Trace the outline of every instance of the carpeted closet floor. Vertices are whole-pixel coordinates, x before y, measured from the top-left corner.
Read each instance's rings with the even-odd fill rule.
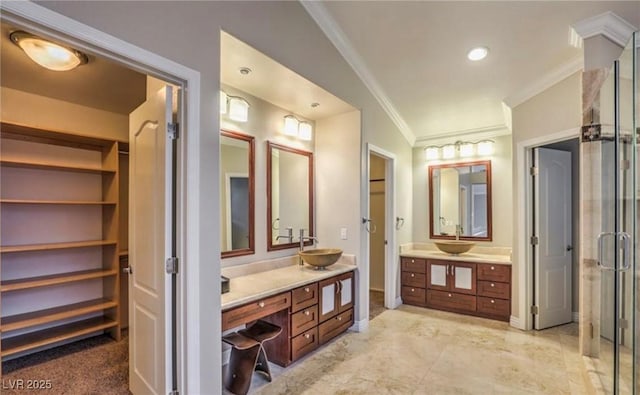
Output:
[[[49,393],[75,395],[80,394],[121,395],[130,395],[128,388],[128,334],[124,332],[121,342],[116,342],[106,335],[94,337],[4,362],[2,366],[2,386],[0,391],[3,395],[16,394],[21,395]],[[26,389],[28,380],[43,380],[44,385],[50,383],[50,389],[44,390]],[[21,382],[24,388],[11,389],[12,386],[19,386]]]

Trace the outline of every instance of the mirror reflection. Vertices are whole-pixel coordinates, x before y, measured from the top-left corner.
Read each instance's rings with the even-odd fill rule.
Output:
[[[304,236],[313,236],[313,204],[312,200],[313,194],[313,153],[268,142],[267,164],[268,178],[267,182],[268,192],[268,201],[267,218],[270,231],[268,235],[268,250],[275,250],[295,247],[299,245],[300,229],[304,229]],[[311,242],[305,242],[307,246]]]
[[[220,138],[220,161],[221,165],[220,184],[220,197],[221,249],[223,258],[250,254],[254,254],[254,137],[232,131],[222,130]]]
[[[455,238],[475,240],[492,240],[491,205],[491,161],[486,161],[472,162],[429,166],[430,218],[430,237],[435,239],[442,238]]]

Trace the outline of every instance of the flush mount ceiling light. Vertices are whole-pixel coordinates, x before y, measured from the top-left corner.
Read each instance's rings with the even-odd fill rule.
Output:
[[[41,66],[53,71],[68,71],[88,62],[88,56],[77,50],[59,45],[23,31],[15,31],[10,34],[10,40],[24,51],[29,58]]]
[[[477,47],[470,50],[467,55],[468,59],[474,61],[478,61],[483,59],[488,55],[489,49],[486,47]]]

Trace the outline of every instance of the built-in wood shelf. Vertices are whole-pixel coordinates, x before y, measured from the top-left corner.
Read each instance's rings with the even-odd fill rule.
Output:
[[[54,170],[74,172],[103,174],[104,173],[115,173],[115,170],[111,169],[105,169],[93,167],[67,164],[69,165],[49,163],[43,162],[10,160],[6,159],[0,160],[0,165],[4,167],[11,167],[28,168],[48,170]]]
[[[20,252],[43,251],[79,248],[101,246],[105,246],[116,245],[117,242],[113,240],[92,240],[90,241],[55,243],[26,245],[4,246],[0,246],[0,253],[13,253]]]
[[[114,201],[70,201],[48,200],[37,200],[15,199],[0,199],[0,203],[5,204],[21,204],[44,205],[115,205],[118,204]]]
[[[116,307],[117,301],[101,298],[57,307],[33,312],[4,317],[2,317],[0,324],[0,332],[6,332],[35,326],[47,323],[75,317]],[[3,341],[3,350],[4,348],[4,339]]]
[[[114,276],[117,274],[117,270],[109,270],[98,269],[94,270],[90,270],[43,276],[3,281],[0,284],[0,292],[7,292],[55,285],[81,281],[100,278]]]
[[[2,339],[2,349],[1,356],[3,357],[66,340],[75,338],[76,337],[111,328],[116,327],[118,323],[105,317],[96,317],[89,319],[75,322],[67,324],[4,339]]]

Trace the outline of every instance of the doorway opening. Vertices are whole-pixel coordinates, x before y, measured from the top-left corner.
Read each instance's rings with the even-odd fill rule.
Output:
[[[580,241],[579,215],[580,199],[579,138],[572,138],[535,147],[530,151],[531,171],[529,205],[531,238],[529,244],[532,267],[532,294],[533,308],[531,309],[533,329],[539,330],[578,321],[579,313],[579,256],[577,251]]]
[[[183,118],[180,87],[151,76],[151,70],[134,69],[124,65],[125,59],[106,58],[83,43],[89,62],[65,74],[49,71],[33,63],[8,39],[11,32],[25,30],[44,31],[39,26],[3,19],[1,23],[2,39],[2,201],[2,316],[0,320],[3,381],[27,377],[41,380],[57,392],[75,392],[80,381],[84,392],[100,392],[105,386],[124,393],[165,393],[178,387],[177,322],[177,280],[156,263],[177,254],[177,153],[181,146],[169,130]],[[55,37],[57,33],[47,31],[38,35]],[[71,45],[65,41],[53,39],[58,44]]]

